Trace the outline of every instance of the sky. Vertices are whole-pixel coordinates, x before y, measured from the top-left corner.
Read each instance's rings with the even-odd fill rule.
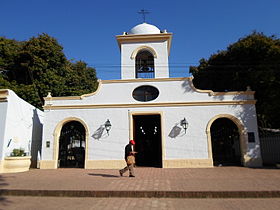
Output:
[[[146,17],[146,22],[155,25],[161,30],[165,29],[173,34],[172,44],[169,59],[170,77],[184,77],[189,76],[189,66],[198,65],[200,59],[209,57],[220,50],[225,50],[227,46],[250,34],[254,31],[261,32],[268,36],[275,35],[280,39],[280,0],[144,0],[138,1],[124,0],[10,0],[0,0],[0,36],[20,41],[24,41],[43,33],[47,33],[58,40],[59,44],[63,46],[67,59],[75,61],[81,60],[96,69],[98,78],[103,80],[120,79],[120,51],[116,40],[116,36],[128,31],[136,25],[143,23],[143,17],[137,12],[144,9],[150,12]]]

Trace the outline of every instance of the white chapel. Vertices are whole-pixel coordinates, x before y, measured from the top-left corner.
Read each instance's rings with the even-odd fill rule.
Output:
[[[131,138],[136,142],[134,149],[138,152],[136,158],[136,165],[140,167],[180,168],[197,167],[208,167],[228,165],[239,165],[249,167],[257,167],[262,165],[254,96],[254,91],[249,90],[241,92],[214,92],[210,90],[200,90],[195,88],[192,82],[192,77],[176,78],[169,78],[169,65],[168,60],[170,52],[172,37],[172,33],[160,29],[145,22],[134,27],[128,32],[116,36],[121,55],[121,80],[99,80],[99,86],[95,92],[79,96],[59,97],[52,97],[51,93],[45,98],[43,126],[39,165],[40,169],[51,169],[75,167],[89,169],[120,169],[124,167],[124,148]]]

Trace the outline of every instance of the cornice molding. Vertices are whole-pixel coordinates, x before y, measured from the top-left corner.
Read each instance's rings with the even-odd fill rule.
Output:
[[[126,35],[117,35],[116,38],[120,49],[122,43],[144,42],[160,41],[164,41],[167,40],[168,42],[168,54],[170,54],[171,43],[172,37],[172,33],[163,33],[159,34],[150,34]]]
[[[232,91],[228,92],[213,92],[213,96],[226,95],[254,95],[255,91]]]
[[[46,101],[61,100],[80,100],[84,98],[84,97],[88,97],[96,94],[100,91],[102,83],[103,83],[102,80],[98,80],[98,85],[97,89],[93,92],[88,94],[84,94],[80,96],[70,96],[54,97],[44,97],[45,102]]]
[[[255,91],[237,91],[221,92],[215,92],[211,90],[205,90],[197,89],[194,85],[192,81],[193,81],[193,77],[188,77],[190,87],[196,92],[201,93],[207,93],[211,96],[215,96],[230,95],[254,95]]]
[[[97,104],[77,105],[49,105],[43,106],[44,110],[73,109],[96,109],[117,108],[124,108],[155,107],[168,107],[189,106],[209,106],[234,105],[255,104],[257,100],[247,100],[245,101],[213,101],[193,102],[174,102],[154,103],[146,103],[126,104]]]
[[[190,78],[188,77],[182,77],[178,78],[158,78],[144,79],[140,78],[136,79],[130,79],[114,80],[102,80],[102,84],[119,83],[129,83],[146,82],[158,82],[175,81],[179,81],[190,80]]]

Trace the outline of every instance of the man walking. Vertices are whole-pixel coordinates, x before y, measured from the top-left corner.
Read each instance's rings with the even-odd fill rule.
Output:
[[[134,152],[134,148],[133,148],[135,144],[135,142],[134,140],[130,140],[129,142],[130,143],[125,146],[125,160],[127,164],[128,165],[124,168],[120,170],[119,169],[120,176],[123,176],[123,172],[124,173],[129,170],[129,177],[135,177],[134,170],[135,158],[134,156],[136,152]]]

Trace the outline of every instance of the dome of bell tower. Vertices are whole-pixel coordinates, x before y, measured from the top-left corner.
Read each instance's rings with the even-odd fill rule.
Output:
[[[128,33],[129,34],[133,34],[131,35],[136,34],[134,35],[141,34],[159,34],[161,33],[160,29],[153,25],[145,23],[141,23],[143,24],[139,24],[133,27]]]

